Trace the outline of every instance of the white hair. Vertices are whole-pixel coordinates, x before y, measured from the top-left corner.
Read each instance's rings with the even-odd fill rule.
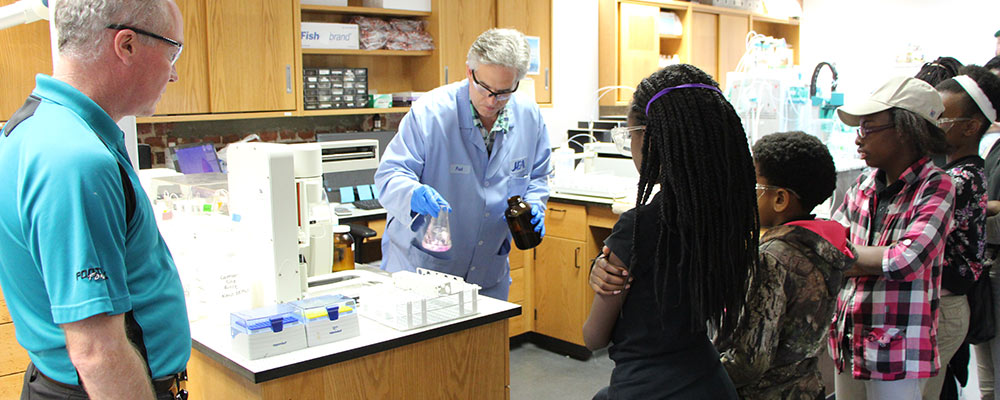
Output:
[[[476,70],[480,64],[496,65],[515,69],[517,73],[517,80],[520,81],[526,75],[529,64],[530,52],[526,38],[522,33],[514,29],[493,28],[482,33],[475,41],[470,48],[467,57],[467,64],[470,69]]]
[[[104,32],[110,24],[121,24],[156,33],[164,32],[171,24],[170,13],[165,0],[58,0],[54,12],[55,23],[58,34],[58,47],[60,55],[85,62],[93,61],[101,54],[111,37]],[[144,35],[138,35],[141,40],[148,42],[155,39],[149,38]]]

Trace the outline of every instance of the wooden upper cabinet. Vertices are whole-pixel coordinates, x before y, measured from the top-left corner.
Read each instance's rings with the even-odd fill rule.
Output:
[[[52,63],[51,46],[48,22],[43,20],[29,24],[14,27],[0,31],[0,49],[0,94],[0,121],[7,121],[13,113],[22,106],[35,86],[35,75],[39,73],[52,75]],[[15,3],[16,0],[0,0],[0,6],[6,6]]]
[[[290,110],[296,110],[294,83],[296,63],[294,20],[294,0],[205,0],[207,27],[207,56],[211,112],[216,113]]]
[[[705,12],[694,12],[692,27],[690,28],[691,38],[690,58],[688,62],[719,80],[718,74],[719,48],[719,15]]]
[[[619,63],[618,67],[619,75],[618,85],[631,88],[637,87],[640,81],[657,70],[659,63],[659,38],[657,26],[660,11],[660,7],[627,3],[619,3],[619,41],[618,48],[620,52],[618,56]],[[631,100],[632,92],[627,90],[619,90],[618,101],[627,102]]]
[[[468,51],[471,45],[480,34],[496,26],[496,4],[494,0],[441,0],[434,5],[439,6],[432,11],[440,14],[439,25],[440,33],[436,47],[440,49],[443,67],[441,74],[441,81],[445,84],[465,80],[465,70]]]
[[[727,86],[726,77],[727,73],[735,70],[739,62],[746,50],[746,37],[750,30],[749,19],[744,16],[722,14],[719,17],[719,36],[718,47],[719,45],[718,75],[716,78],[724,90]]]
[[[540,64],[537,75],[527,75],[534,80],[536,103],[551,103],[551,58],[552,48],[551,43],[552,31],[552,7],[551,0],[497,0],[497,27],[504,28],[514,28],[529,36],[539,37]]]
[[[207,50],[206,13],[205,0],[175,0],[183,15],[184,25],[184,50],[175,65],[178,76],[178,81],[169,83],[164,94],[158,104],[156,111],[156,115],[183,114],[206,114],[211,112],[209,96],[209,70]]]

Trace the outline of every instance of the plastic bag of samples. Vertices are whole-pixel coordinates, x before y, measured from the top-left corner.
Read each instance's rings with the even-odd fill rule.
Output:
[[[391,19],[389,23],[393,29],[389,36],[389,40],[386,47],[391,50],[408,50],[412,51],[429,50],[434,50],[433,38],[424,30],[425,22],[421,21],[401,19]]]
[[[359,41],[361,49],[372,50],[381,49],[385,47],[393,30],[392,26],[384,20],[379,18],[359,16],[355,16],[350,19],[350,23],[358,25],[359,29]]]

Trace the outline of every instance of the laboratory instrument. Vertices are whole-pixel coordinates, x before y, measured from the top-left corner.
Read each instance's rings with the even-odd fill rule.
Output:
[[[532,206],[522,200],[520,196],[515,195],[508,199],[508,207],[504,215],[517,248],[523,250],[531,249],[540,244],[542,239],[540,233],[534,231],[531,221],[532,217]]]

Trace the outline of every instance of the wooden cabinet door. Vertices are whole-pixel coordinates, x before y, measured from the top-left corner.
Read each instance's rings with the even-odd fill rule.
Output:
[[[290,110],[297,108],[293,85],[295,63],[294,0],[210,0],[206,5],[210,103],[212,113]]]
[[[494,27],[496,20],[496,3],[492,0],[440,0],[440,6],[433,11],[440,14],[440,37],[436,46],[441,52],[442,69],[441,74],[442,84],[452,83],[465,79],[465,71],[468,50],[477,37],[485,31]]]
[[[15,111],[21,107],[35,86],[35,75],[39,73],[52,75],[52,61],[51,46],[48,21],[42,20],[30,24],[17,26],[0,31],[0,42],[2,46],[0,53],[0,100],[0,121],[7,121]],[[0,6],[6,6],[15,3],[17,0],[0,0]]]
[[[715,14],[700,12],[693,12],[693,23],[690,30],[691,34],[690,60],[689,63],[701,69],[719,80],[719,72],[718,68],[719,54],[719,15]]]
[[[659,39],[657,25],[660,7],[626,3],[619,3],[619,53],[618,58],[619,78],[618,85],[628,87],[635,88],[640,81],[657,70],[659,63]],[[627,90],[618,90],[619,96],[618,101],[627,102],[631,101],[632,92]]]
[[[585,300],[585,283],[589,270],[586,259],[586,242],[547,236],[537,248],[534,266],[534,308],[538,314],[535,323],[535,331],[541,334],[583,346],[582,327],[586,316],[581,313],[587,308],[581,306]]]
[[[529,36],[539,38],[539,45],[540,57],[537,75],[527,75],[534,80],[535,92],[535,99],[537,103],[551,103],[551,66],[552,7],[551,0],[497,0],[497,28],[514,28]]]
[[[718,44],[719,48],[718,73],[717,80],[725,91],[726,88],[726,74],[735,70],[739,62],[746,50],[746,38],[749,31],[750,19],[745,16],[723,14],[719,16],[719,33]]]
[[[209,91],[209,68],[207,51],[206,10],[205,0],[175,0],[184,18],[184,49],[182,54],[175,65],[178,75],[178,81],[168,84],[164,93],[157,106],[156,115],[184,114],[206,114],[210,112]]]

